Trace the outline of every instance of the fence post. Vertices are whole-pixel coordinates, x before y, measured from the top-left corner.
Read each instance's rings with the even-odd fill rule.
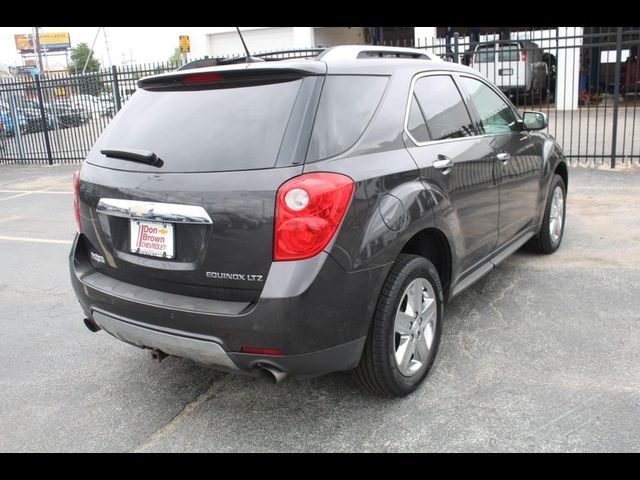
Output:
[[[121,108],[121,99],[118,78],[118,73],[116,65],[112,65],[112,76],[113,80],[112,84],[115,106],[116,114]]]
[[[614,85],[614,97],[612,133],[611,162],[611,168],[615,168],[616,164],[617,142],[618,114],[619,108],[619,99],[620,91],[619,87],[620,81],[622,38],[622,27],[617,27],[616,40],[616,57]]]
[[[34,75],[35,80],[39,106],[41,121],[43,126],[45,145],[47,153],[48,162],[49,166],[53,164],[52,150],[50,141],[48,125],[47,119],[45,111],[44,103],[39,73]]]
[[[455,63],[459,63],[459,32],[454,32],[453,37],[454,35],[454,61]]]
[[[9,99],[10,114],[14,127],[14,132],[16,144],[18,148],[18,155],[22,158],[26,159],[26,156],[24,148],[24,140],[22,137],[22,129],[19,121],[17,104],[16,106],[15,94],[10,94]]]

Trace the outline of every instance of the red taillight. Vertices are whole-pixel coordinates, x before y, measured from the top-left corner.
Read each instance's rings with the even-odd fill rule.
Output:
[[[199,73],[195,74],[186,75],[182,77],[182,83],[190,85],[203,84],[214,83],[223,81],[223,76],[219,74],[213,73]]]
[[[309,258],[323,250],[333,237],[344,216],[353,192],[354,184],[352,179],[344,175],[333,173],[310,173],[293,178],[282,185],[277,192],[274,234],[273,261],[298,260]]]
[[[521,61],[526,61],[527,56],[526,49],[522,49],[521,52]]]
[[[245,347],[241,347],[241,353],[258,354],[263,355],[278,356],[282,356],[283,354],[282,350],[271,348]]]
[[[79,233],[81,233],[81,227],[79,205],[79,175],[80,171],[76,171],[73,175],[73,192],[74,194],[73,201],[74,217],[76,225],[77,231]]]

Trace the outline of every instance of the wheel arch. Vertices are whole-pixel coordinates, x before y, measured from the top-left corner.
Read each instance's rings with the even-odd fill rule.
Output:
[[[404,245],[400,253],[412,254],[419,255],[428,259],[436,268],[440,277],[444,295],[445,301],[449,300],[452,270],[452,256],[450,243],[445,234],[437,228],[430,227],[419,231],[412,236]]]
[[[568,190],[568,168],[565,162],[561,161],[562,162],[559,162],[555,169],[554,174],[558,174],[563,180],[565,185],[565,189]]]

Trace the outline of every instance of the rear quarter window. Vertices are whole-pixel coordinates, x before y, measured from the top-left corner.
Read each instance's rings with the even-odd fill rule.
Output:
[[[312,162],[340,154],[353,146],[369,124],[381,99],[388,82],[388,77],[384,76],[330,75],[326,78],[317,112],[309,147],[307,161]]]

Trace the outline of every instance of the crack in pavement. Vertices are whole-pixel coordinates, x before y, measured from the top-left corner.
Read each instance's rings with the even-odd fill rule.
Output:
[[[191,413],[199,407],[205,404],[214,397],[217,393],[233,379],[233,374],[227,374],[222,380],[212,383],[206,391],[199,395],[196,399],[189,403],[175,416],[166,424],[155,431],[144,441],[132,450],[133,453],[139,453],[144,452],[150,448],[168,434],[175,430],[180,423]]]
[[[509,285],[502,291],[496,299],[490,302],[490,305],[496,313],[503,324],[506,328],[509,325],[504,318],[502,313],[497,306],[497,302],[504,300],[506,294],[512,290],[517,286],[519,277],[518,278],[520,267],[516,266],[512,274],[513,279]]]

